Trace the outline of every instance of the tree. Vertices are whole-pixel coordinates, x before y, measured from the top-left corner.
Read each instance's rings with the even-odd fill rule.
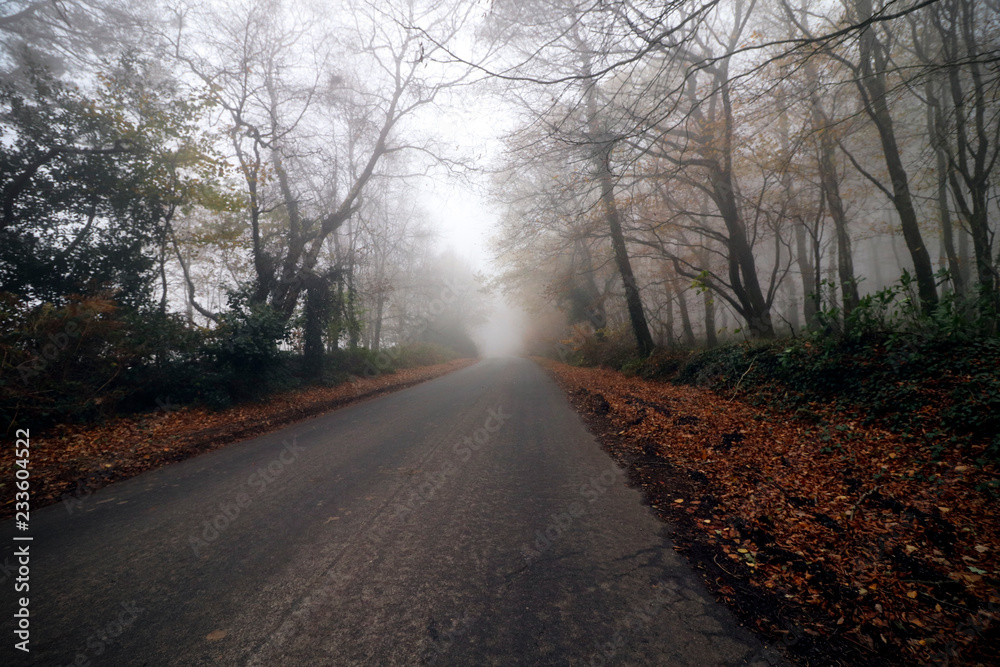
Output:
[[[167,77],[147,63],[125,57],[117,68],[105,74],[97,99],[91,99],[39,68],[31,72],[32,93],[22,95],[12,84],[0,87],[0,132],[11,148],[0,153],[0,281],[4,289],[34,301],[63,302],[68,295],[114,291],[121,302],[136,307],[149,300],[155,249],[162,247],[170,216],[200,182],[200,165],[206,160],[197,125],[200,103],[179,96]],[[183,176],[178,175],[177,164],[188,167]]]
[[[406,4],[398,13],[369,6],[352,8],[353,26],[343,25],[337,34],[319,29],[324,22],[285,11],[273,0],[250,0],[223,14],[210,14],[199,38],[210,50],[179,40],[175,52],[212,91],[214,99],[228,117],[230,147],[243,181],[255,280],[252,301],[269,304],[287,319],[294,313],[309,276],[315,272],[325,241],[359,211],[369,186],[388,156],[412,146],[395,135],[406,119],[433,102],[440,91],[455,83],[451,75],[425,74],[425,61],[434,55],[420,35],[426,32],[445,40],[455,33],[464,16]],[[313,67],[301,74],[295,64],[302,57],[314,58]],[[352,63],[354,70],[333,67],[345,61]],[[423,21],[423,33],[409,27]]]
[[[149,0],[134,0],[124,3],[113,0],[6,0],[0,7],[0,79],[17,86],[26,85],[31,88],[34,71],[40,67],[49,71],[57,78],[70,71],[77,75],[99,71],[109,62],[113,62],[124,52],[138,53],[151,46],[145,27],[158,22]]]
[[[567,0],[500,6],[491,18],[491,27],[522,52],[536,54],[518,73],[518,78],[527,78],[542,67],[548,76],[554,71],[565,74],[568,83],[560,93],[560,99],[557,103],[536,105],[529,92],[522,107],[533,115],[532,124],[545,128],[545,148],[567,155],[570,164],[583,163],[589,168],[594,204],[599,207],[612,249],[615,264],[622,282],[629,321],[639,354],[647,357],[654,347],[642,301],[639,286],[632,265],[616,193],[619,179],[617,153],[622,137],[613,108],[601,87],[600,76],[595,74],[612,50],[614,17],[613,10]]]
[[[938,299],[933,267],[920,228],[908,173],[901,157],[901,147],[897,137],[896,124],[890,104],[890,81],[892,57],[889,46],[892,42],[892,27],[888,22],[876,23],[872,0],[847,0],[846,10],[849,18],[859,27],[856,53],[851,54],[832,49],[822,49],[820,53],[833,59],[850,71],[860,99],[862,112],[869,118],[877,133],[890,183],[886,186],[850,154],[852,164],[890,199],[899,217],[900,228],[913,264],[919,295],[925,311],[933,309]],[[815,40],[816,36],[808,25],[799,19],[796,9],[783,0],[785,11],[789,20],[806,39]]]
[[[928,68],[924,90],[928,107],[930,144],[934,148],[939,184],[937,195],[947,254],[954,281],[961,281],[961,270],[953,245],[945,183],[972,238],[976,264],[976,275],[983,297],[987,318],[996,327],[996,317],[1000,310],[1000,284],[993,258],[993,232],[990,228],[989,200],[995,184],[993,180],[994,168],[1000,155],[1000,100],[997,95],[998,75],[980,64],[985,44],[996,37],[984,15],[980,14],[974,3],[944,0],[926,9],[926,16],[909,18],[914,33],[913,44],[918,59]]]
[[[698,279],[733,306],[744,319],[752,335],[767,338],[775,336],[770,312],[779,276],[780,257],[775,256],[771,283],[766,292],[758,275],[756,243],[761,210],[758,201],[742,194],[738,172],[737,121],[731,72],[732,53],[743,38],[755,4],[738,1],[732,7],[731,17],[697,24],[679,43],[664,48],[663,61],[681,69],[683,75],[659,66],[656,76],[661,80],[656,89],[665,93],[678,90],[684,91],[674,101],[659,104],[674,110],[676,114],[650,114],[649,102],[636,108],[636,122],[657,121],[636,143],[646,154],[660,162],[654,169],[661,183],[657,187],[669,189],[674,181],[703,192],[712,205],[723,228],[715,229],[708,219],[702,218],[698,231],[719,241],[725,249],[726,265],[723,274],[689,263],[693,256],[678,254],[666,244],[660,245],[670,258],[678,261],[677,270],[688,279]],[[711,43],[721,44],[722,54],[713,53]],[[776,254],[780,247],[780,237],[775,230]]]

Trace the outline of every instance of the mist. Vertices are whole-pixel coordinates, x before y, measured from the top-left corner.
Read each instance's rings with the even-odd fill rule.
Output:
[[[11,664],[54,664],[463,665],[996,664],[1000,573],[1000,247],[1000,0],[3,0],[0,4],[0,414],[10,446],[0,468],[0,581],[20,592],[4,606]]]
[[[901,318],[911,303],[926,316],[941,309],[994,326],[997,309],[997,72],[983,55],[997,46],[991,8],[905,5],[890,19],[868,26],[870,7],[851,1],[790,6],[787,2],[655,5],[542,0],[525,3],[281,3],[271,0],[210,3],[188,11],[154,0],[130,3],[126,12],[106,0],[75,0],[59,10],[27,1],[7,3],[1,24],[5,196],[0,286],[27,310],[115,307],[230,345],[252,331],[254,355],[302,354],[307,373],[323,374],[325,355],[433,344],[442,355],[550,354],[566,341],[616,340],[638,353],[829,331],[846,334],[855,321]],[[199,344],[177,340],[134,362],[140,366],[174,354],[199,359]],[[823,41],[829,25],[844,23],[845,41]]]

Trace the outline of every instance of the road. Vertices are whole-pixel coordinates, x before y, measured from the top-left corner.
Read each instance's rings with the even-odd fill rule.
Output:
[[[71,506],[58,505],[33,513],[30,530],[30,656],[14,650],[13,573],[4,575],[4,641],[0,661],[12,665],[712,665],[775,664],[769,652],[710,597],[664,535],[663,528],[587,430],[556,385],[529,359],[492,359],[403,391],[365,402],[109,486]],[[0,561],[13,558],[13,521],[0,524]]]

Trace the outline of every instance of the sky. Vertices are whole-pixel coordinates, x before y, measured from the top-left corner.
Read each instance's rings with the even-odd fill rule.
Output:
[[[451,249],[471,263],[477,271],[489,276],[496,273],[490,243],[499,221],[499,208],[491,201],[488,191],[490,184],[489,169],[496,167],[503,152],[502,135],[514,127],[514,115],[505,112],[499,99],[469,88],[452,97],[450,105],[435,108],[435,113],[423,120],[429,130],[446,141],[445,147],[448,153],[459,157],[474,169],[459,175],[440,168],[431,177],[423,179],[418,187],[420,200],[439,235],[440,249]],[[504,356],[520,353],[525,317],[521,310],[504,302],[500,295],[490,295],[491,314],[488,321],[472,333],[483,356]]]
[[[442,249],[450,247],[482,271],[491,272],[492,266],[489,241],[498,221],[499,213],[489,196],[490,177],[486,172],[497,165],[503,151],[502,136],[514,128],[514,115],[503,110],[501,101],[474,86],[455,91],[442,105],[437,105],[419,121],[427,133],[437,136],[446,157],[462,162],[468,168],[456,173],[440,167],[420,184],[420,199],[434,225],[440,232]]]
[[[474,265],[479,270],[492,272],[492,260],[489,241],[497,220],[498,213],[483,194],[456,180],[434,179],[425,179],[420,188],[420,196],[422,205],[429,215],[440,235],[438,243],[441,249],[451,249]]]

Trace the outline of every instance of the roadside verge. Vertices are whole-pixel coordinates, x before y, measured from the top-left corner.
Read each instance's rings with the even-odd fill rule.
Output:
[[[802,664],[896,664],[989,665],[1000,648],[1000,533],[995,514],[996,501],[982,487],[984,473],[956,455],[940,462],[923,460],[920,448],[887,431],[852,423],[819,424],[776,409],[754,407],[702,389],[647,381],[604,369],[577,368],[545,360],[537,360],[558,382],[608,452],[629,471],[630,482],[641,488],[654,511],[668,524],[677,550],[685,554],[718,598],[728,604],[745,624],[786,648],[790,658]]]
[[[146,471],[263,434],[345,405],[409,387],[444,375],[475,363],[476,359],[460,359],[441,364],[399,370],[391,374],[356,378],[332,387],[314,386],[273,395],[262,401],[242,404],[220,411],[212,411],[203,407],[182,407],[170,405],[169,399],[154,412],[118,418],[99,424],[61,426],[31,437],[31,467],[32,501],[34,510],[61,501],[72,505],[112,482],[132,477]],[[0,520],[14,515],[14,490],[12,482],[1,482]],[[0,480],[13,480],[13,459],[5,458],[0,464]]]

